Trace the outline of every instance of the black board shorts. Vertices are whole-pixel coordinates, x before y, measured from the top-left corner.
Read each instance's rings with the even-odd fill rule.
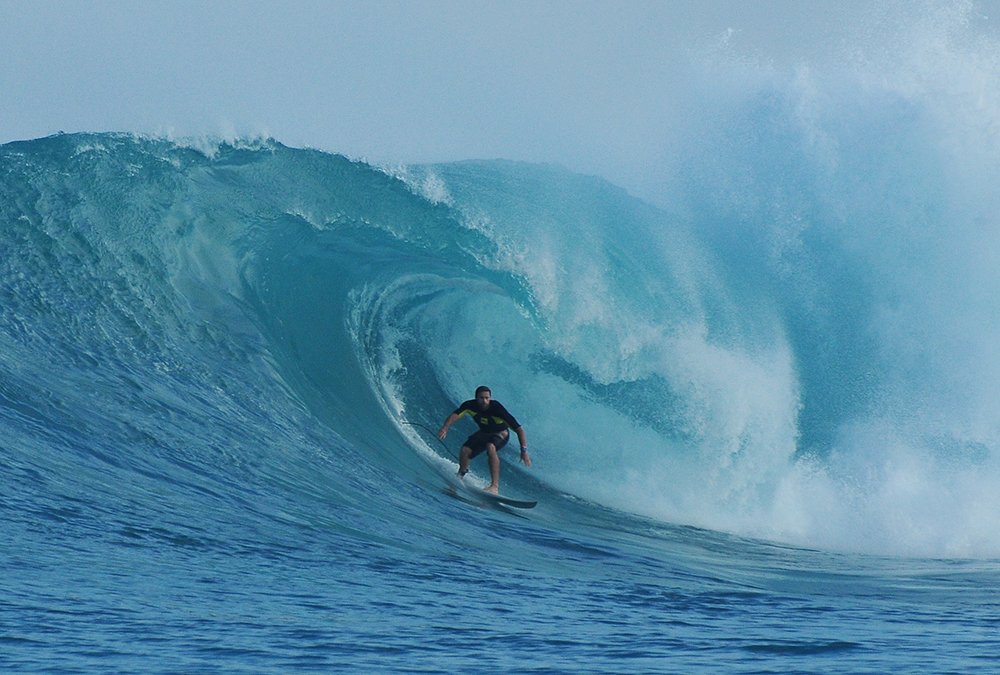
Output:
[[[488,444],[493,443],[498,451],[508,443],[510,436],[509,432],[489,432],[477,431],[468,437],[463,444],[471,449],[470,458],[474,458],[486,450]]]

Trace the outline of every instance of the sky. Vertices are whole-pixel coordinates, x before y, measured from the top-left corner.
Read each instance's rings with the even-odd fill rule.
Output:
[[[668,1],[520,0],[305,1],[0,0],[0,143],[74,131],[130,131],[176,138],[208,136],[270,136],[290,146],[319,148],[382,164],[497,158],[558,163],[580,172],[601,175],[641,195],[652,190],[651,173],[668,160],[690,118],[711,109],[702,102],[720,94],[702,65],[721,58],[753,64],[755,72],[791,70],[843,57],[845,45],[877,41],[899,13],[915,12],[926,3],[966,5],[984,33],[997,34],[1000,0],[877,2],[854,0],[672,0]],[[737,68],[733,80],[751,71]]]

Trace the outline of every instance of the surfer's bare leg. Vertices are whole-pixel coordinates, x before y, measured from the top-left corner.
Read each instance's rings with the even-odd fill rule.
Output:
[[[469,461],[470,461],[471,449],[467,446],[463,446],[460,451],[458,477],[463,478],[468,471]]]
[[[500,466],[500,462],[498,453],[494,444],[491,443],[487,445],[487,449],[491,479],[490,485],[485,488],[486,491],[494,494],[498,494]]]

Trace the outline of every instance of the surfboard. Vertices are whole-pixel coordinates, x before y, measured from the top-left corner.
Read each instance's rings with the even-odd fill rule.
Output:
[[[447,476],[449,485],[456,495],[462,495],[465,499],[492,506],[505,506],[523,509],[531,509],[537,505],[537,501],[529,500],[521,500],[491,493],[467,483],[455,475]]]
[[[537,505],[537,501],[520,500],[511,498],[501,495],[493,494],[479,488],[469,487],[467,489],[481,499],[490,502],[516,508],[527,509],[533,508]]]

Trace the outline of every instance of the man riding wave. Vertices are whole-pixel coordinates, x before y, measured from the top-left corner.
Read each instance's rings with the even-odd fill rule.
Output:
[[[463,478],[468,471],[469,460],[486,451],[488,458],[492,483],[484,490],[493,494],[498,494],[500,465],[498,451],[504,447],[509,440],[511,428],[517,434],[521,448],[520,459],[527,466],[531,466],[526,435],[523,427],[506,409],[499,401],[493,400],[491,390],[485,386],[479,386],[475,392],[475,398],[464,402],[447,418],[438,433],[439,439],[444,440],[451,425],[464,416],[470,415],[480,428],[465,440],[460,451],[458,476]]]

